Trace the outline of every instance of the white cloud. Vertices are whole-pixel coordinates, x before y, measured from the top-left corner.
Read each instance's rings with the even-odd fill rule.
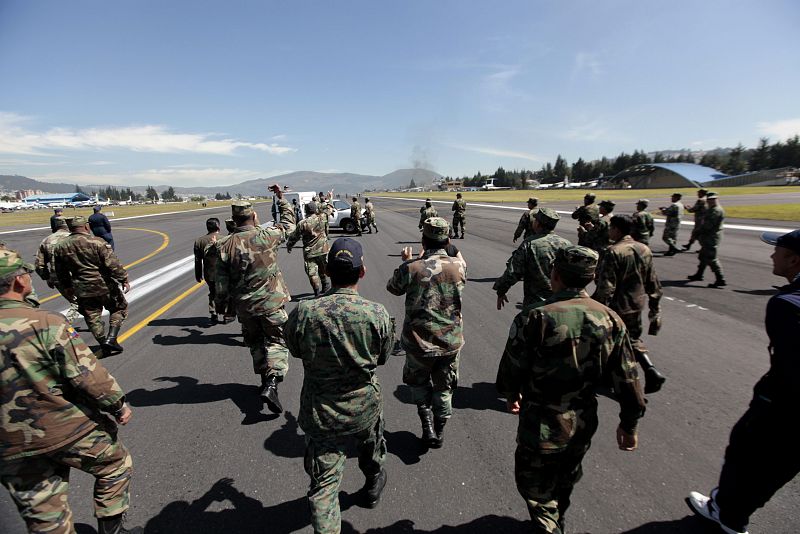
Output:
[[[775,121],[766,121],[757,123],[758,130],[761,134],[782,140],[792,137],[796,135],[800,134],[800,118],[796,118],[792,119],[788,119]]]
[[[587,72],[595,76],[601,74],[603,69],[603,64],[599,59],[597,54],[586,52],[580,52],[576,54],[574,61],[572,75],[574,77],[584,72]]]
[[[507,157],[532,161],[537,162],[542,162],[546,160],[534,154],[491,147],[482,147],[458,144],[448,144],[449,147],[467,151],[496,156]]]
[[[232,155],[240,149],[256,150],[275,155],[280,155],[296,151],[297,149],[276,144],[247,142],[229,138],[222,138],[212,133],[177,133],[162,125],[142,125],[118,127],[77,129],[60,127],[51,128],[41,132],[34,131],[26,127],[28,118],[12,113],[0,113],[0,153],[35,155],[46,155],[51,151],[84,150],[127,150],[137,152],[180,153],[223,155]]]
[[[598,121],[593,121],[574,126],[562,134],[562,137],[572,140],[585,141],[595,141],[606,136],[608,131],[605,127],[601,126]]]

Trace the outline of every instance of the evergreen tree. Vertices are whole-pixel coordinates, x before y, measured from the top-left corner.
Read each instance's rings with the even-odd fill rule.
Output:
[[[408,188],[411,189],[416,188],[417,186],[413,177],[412,177],[409,184]]]
[[[744,158],[745,147],[740,143],[733,149],[732,149],[728,155],[727,159],[723,166],[722,170],[729,175],[736,175],[744,173],[746,170],[746,164]]]
[[[767,169],[770,167],[770,150],[768,138],[760,138],[758,146],[751,155],[748,162],[749,171],[757,171]]]
[[[159,196],[157,192],[154,187],[150,186],[147,186],[145,196],[148,200],[155,202],[159,199]]]

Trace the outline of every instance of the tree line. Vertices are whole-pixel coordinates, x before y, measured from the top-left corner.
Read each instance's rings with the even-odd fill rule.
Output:
[[[784,167],[800,167],[800,136],[796,135],[783,142],[769,143],[768,138],[761,138],[756,148],[745,148],[741,143],[733,149],[708,151],[699,159],[689,152],[674,154],[655,153],[652,157],[643,151],[637,150],[630,154],[623,152],[614,158],[604,157],[598,160],[588,161],[580,158],[571,165],[559,154],[554,163],[548,162],[538,170],[506,170],[500,166],[492,175],[483,175],[479,172],[472,176],[459,177],[465,187],[478,187],[484,184],[487,178],[493,178],[495,186],[523,189],[533,181],[545,184],[563,182],[566,178],[573,182],[584,182],[614,175],[631,166],[650,163],[694,163],[713,168],[730,175]]]

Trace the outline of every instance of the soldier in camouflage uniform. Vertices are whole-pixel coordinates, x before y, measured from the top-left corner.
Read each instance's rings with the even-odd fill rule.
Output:
[[[541,302],[550,297],[552,293],[550,285],[550,273],[556,250],[572,245],[569,241],[555,234],[554,230],[560,218],[554,209],[546,208],[541,208],[533,215],[532,224],[532,235],[526,238],[507,262],[505,272],[494,284],[493,288],[497,294],[497,309],[500,310],[508,301],[507,292],[518,280],[523,280],[523,289],[524,293],[523,306]]]
[[[520,218],[517,228],[514,233],[513,240],[514,244],[521,235],[525,240],[533,234],[533,223],[532,219],[538,209],[538,198],[530,197],[527,202],[528,209],[524,212]]]
[[[456,198],[452,206],[451,211],[453,211],[453,221],[452,226],[453,234],[453,238],[459,238],[458,230],[460,224],[461,232],[460,238],[464,240],[464,232],[466,216],[466,203],[463,199],[461,193],[457,193]]]
[[[59,283],[55,267],[55,247],[70,234],[65,218],[57,216],[53,222],[55,226],[55,232],[44,238],[39,247],[34,265],[37,274],[47,283],[48,287],[57,289],[62,296],[70,302],[70,308],[66,315],[67,320],[71,322],[77,319],[80,315],[77,304],[73,295],[71,299],[66,296]]]
[[[509,410],[519,416],[515,462],[515,475],[518,491],[526,502],[536,533],[564,533],[564,518],[573,488],[583,474],[581,464],[598,425],[596,391],[598,386],[612,383],[621,407],[617,439],[620,450],[633,451],[637,446],[637,421],[644,414],[645,404],[629,339],[623,322],[616,313],[589,297],[584,288],[592,279],[598,257],[597,253],[587,248],[574,246],[557,251],[551,282],[554,294],[546,301],[523,311],[515,317],[499,367],[496,384],[498,392],[507,398]]]
[[[215,266],[217,257],[216,246],[216,242],[219,237],[220,224],[218,218],[209,218],[206,222],[207,234],[196,239],[193,248],[195,272],[195,276],[197,283],[202,282],[205,278],[209,291],[209,295],[208,299],[209,307],[209,312],[211,320],[216,323],[218,320],[218,316],[215,306]]]
[[[718,203],[718,195],[714,192],[709,192],[706,197],[708,206],[696,235],[701,247],[698,257],[699,261],[697,273],[689,276],[688,280],[697,281],[702,280],[706,266],[710,267],[716,278],[708,287],[717,288],[727,285],[724,276],[721,264],[717,256],[723,233],[724,210]]]
[[[0,482],[8,489],[31,533],[73,534],[72,514],[67,501],[70,468],[80,469],[94,476],[94,508],[100,534],[120,534],[130,532],[122,527],[123,513],[129,508],[129,488],[132,465],[130,454],[117,436],[117,428],[108,415],[124,426],[132,415],[120,386],[61,315],[38,309],[27,300],[32,290],[30,273],[34,266],[25,263],[15,251],[0,251],[0,351],[3,355],[0,376]]]
[[[369,198],[365,198],[365,211],[364,211],[366,219],[368,232],[372,234],[372,228],[374,227],[376,233],[378,233],[378,229],[375,220],[375,209],[373,204]]]
[[[694,205],[690,207],[686,207],[686,211],[694,214],[694,227],[691,233],[689,242],[683,246],[683,251],[689,251],[692,245],[698,238],[698,230],[702,224],[703,218],[707,210],[707,203],[706,196],[708,192],[706,189],[699,189],[697,192],[697,199]]]
[[[362,235],[361,217],[361,206],[356,196],[352,196],[351,211],[350,215],[356,226],[357,230],[357,235],[360,236]]]
[[[595,223],[599,218],[599,208],[595,203],[596,195],[592,193],[587,193],[584,197],[584,205],[575,209],[572,214],[572,219],[576,219],[579,225],[577,229],[578,233],[578,244],[582,246],[589,246],[588,237],[588,233],[585,227],[586,223],[590,222]]]
[[[304,267],[314,292],[315,297],[328,291],[330,285],[326,273],[327,255],[329,248],[326,231],[326,216],[316,212],[317,204],[309,203],[305,205],[306,218],[299,222],[295,228],[287,237],[286,249],[289,254],[296,242],[302,238],[303,244]]]
[[[459,354],[464,343],[462,309],[462,296],[466,281],[466,266],[462,258],[449,256],[445,250],[449,243],[449,225],[443,218],[433,217],[424,222],[422,244],[425,253],[419,258],[414,258],[412,247],[405,247],[402,252],[403,263],[397,268],[387,284],[387,290],[394,295],[405,295],[405,317],[400,344],[407,354],[402,379],[410,388],[422,425],[422,440],[427,446],[438,448],[442,446],[445,424],[452,414],[452,395],[456,388],[458,379]]]
[[[76,298],[79,309],[96,340],[100,343],[104,356],[122,352],[123,348],[117,341],[120,329],[127,315],[128,304],[123,293],[130,289],[127,272],[107,242],[91,234],[88,223],[84,217],[76,216],[65,220],[71,232],[55,249],[55,263],[58,279],[65,294]],[[101,314],[104,308],[109,311],[109,328],[107,336]]]
[[[279,212],[278,223],[271,227],[259,227],[257,216],[250,203],[245,201],[237,201],[232,204],[232,217],[237,226],[232,234],[218,246],[219,256],[216,265],[216,305],[218,310],[224,310],[229,300],[233,300],[237,317],[242,324],[245,343],[249,348],[253,361],[254,372],[261,377],[260,395],[272,412],[279,413],[283,411],[278,394],[278,386],[288,370],[288,350],[285,343],[283,326],[287,318],[284,306],[291,298],[277,262],[278,248],[295,226],[291,205],[285,200],[279,187],[275,185],[271,188],[275,195]]]
[[[604,200],[599,203],[599,213],[600,217],[595,221],[589,221],[583,226],[586,230],[585,245],[599,253],[606,249],[610,243],[608,232],[609,232],[609,221],[615,205],[614,201],[608,200]]]
[[[649,246],[649,239],[654,235],[654,221],[652,216],[647,210],[649,203],[649,199],[638,199],[636,206],[636,211],[633,215],[633,225],[631,235],[636,241]]]
[[[304,374],[298,423],[306,436],[305,469],[311,479],[308,496],[312,514],[312,524],[315,533],[336,534],[340,533],[340,513],[338,493],[342,477],[349,441],[357,442],[359,466],[367,479],[361,493],[367,507],[375,508],[387,479],[384,465],[387,449],[383,434],[384,424],[381,387],[375,372],[378,365],[384,364],[393,348],[394,340],[393,324],[383,305],[365,299],[358,294],[358,282],[365,274],[362,247],[356,240],[341,238],[335,241],[329,253],[328,268],[334,287],[332,291],[318,299],[300,302],[290,314],[286,327],[286,341],[292,355],[303,360]]]
[[[426,220],[434,217],[438,217],[438,214],[436,210],[432,205],[432,200],[429,198],[427,198],[424,206],[420,208],[420,218],[418,226],[421,232]]]
[[[641,314],[646,305],[649,310],[650,334],[657,334],[661,324],[660,309],[660,301],[662,297],[662,287],[656,274],[651,250],[645,245],[634,241],[630,234],[633,221],[629,216],[613,216],[610,223],[610,237],[613,243],[601,257],[597,268],[596,289],[593,298],[617,312],[625,324],[632,342],[633,349],[637,362],[644,368],[645,382],[645,393],[654,393],[660,390],[667,378],[655,368],[648,355],[647,348],[642,340],[643,331]]]
[[[665,255],[670,256],[680,252],[676,245],[677,243],[677,237],[684,209],[683,205],[680,201],[683,195],[679,193],[673,193],[671,197],[672,204],[668,207],[663,207],[659,208],[662,214],[666,217],[666,221],[663,236],[663,241],[667,244],[669,248]]]

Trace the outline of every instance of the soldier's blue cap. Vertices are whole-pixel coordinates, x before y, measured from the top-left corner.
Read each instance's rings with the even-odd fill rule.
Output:
[[[798,229],[788,233],[774,232],[766,232],[761,234],[761,240],[771,245],[779,247],[787,248],[796,254],[800,255],[800,229]]]
[[[328,254],[328,264],[329,268],[346,270],[363,266],[363,250],[359,241],[345,237],[337,239],[333,244]]]

